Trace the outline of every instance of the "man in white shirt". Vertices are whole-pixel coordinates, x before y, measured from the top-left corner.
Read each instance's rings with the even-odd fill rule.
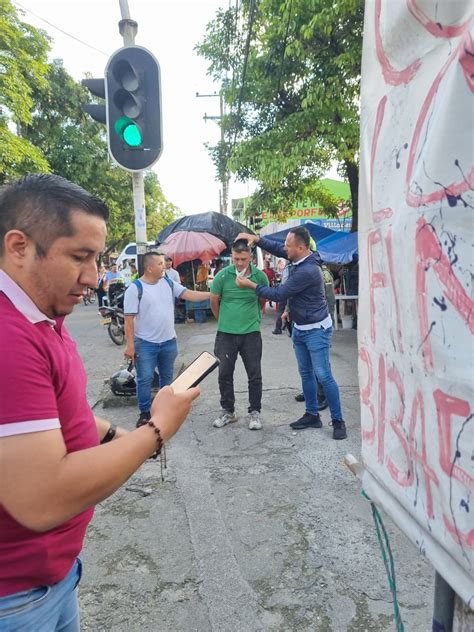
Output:
[[[180,276],[177,270],[172,267],[173,263],[171,256],[165,255],[166,274],[171,280],[176,282],[177,283],[181,283]]]
[[[124,356],[135,361],[137,374],[137,396],[140,414],[137,424],[137,428],[150,420],[151,390],[155,368],[158,368],[160,388],[172,383],[174,364],[178,353],[174,323],[174,299],[181,298],[193,302],[207,300],[211,293],[189,290],[179,283],[165,277],[165,257],[157,252],[152,251],[145,254],[143,260],[144,275],[131,284],[125,293],[124,304],[126,345]]]

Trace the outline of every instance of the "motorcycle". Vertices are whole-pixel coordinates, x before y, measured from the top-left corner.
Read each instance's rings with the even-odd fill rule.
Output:
[[[101,324],[107,327],[108,334],[113,342],[117,345],[123,345],[125,341],[125,335],[123,306],[124,288],[120,292],[113,294],[112,304],[109,306],[102,306],[99,310],[102,317]]]
[[[111,307],[101,307],[99,311],[102,317],[101,324],[107,327],[108,334],[113,342],[117,345],[123,345],[125,341],[124,322],[124,317],[123,310],[115,306]]]
[[[91,304],[95,303],[96,297],[96,290],[93,288],[86,288],[88,289],[84,291],[83,296],[83,303],[84,305]]]

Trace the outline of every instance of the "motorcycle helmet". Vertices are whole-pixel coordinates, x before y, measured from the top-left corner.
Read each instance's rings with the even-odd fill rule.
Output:
[[[131,371],[129,366],[129,369],[123,369],[113,374],[110,380],[110,386],[113,393],[118,396],[134,396],[136,393],[136,383],[134,374]]]

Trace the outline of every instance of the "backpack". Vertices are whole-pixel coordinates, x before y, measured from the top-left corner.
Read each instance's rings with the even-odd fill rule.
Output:
[[[138,300],[138,308],[137,312],[138,312],[141,299],[143,295],[143,285],[140,279],[134,279],[133,284],[137,286]],[[174,295],[174,290],[173,281],[165,274],[163,278],[165,279],[171,290],[173,297]]]

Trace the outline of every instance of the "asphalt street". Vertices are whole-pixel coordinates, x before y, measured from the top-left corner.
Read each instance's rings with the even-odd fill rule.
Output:
[[[300,385],[290,338],[272,335],[274,312],[269,310],[263,320],[263,430],[250,432],[246,424],[247,396],[246,376],[240,360],[235,374],[238,422],[217,430],[211,426],[220,409],[216,373],[202,382],[202,392],[182,430],[169,442],[167,478],[162,484],[158,462],[148,461],[119,491],[98,506],[83,550],[84,574],[80,590],[83,631],[226,632],[287,631],[322,632],[394,630],[393,605],[369,505],[360,495],[360,484],[342,463],[346,452],[360,458],[360,421],[356,331],[343,329],[333,334],[332,368],[340,389],[349,437],[344,441],[333,441],[328,411],[322,412],[323,428],[293,432],[287,424],[301,415],[305,406],[294,401]],[[135,401],[112,398],[104,381],[123,364],[123,348],[114,345],[101,325],[96,306],[79,306],[66,321],[84,360],[89,378],[88,398],[97,414],[132,430],[138,415]],[[425,632],[431,629],[434,572],[402,533],[386,517],[396,568],[398,596],[406,631]],[[176,325],[180,352],[175,369],[187,364],[204,349],[212,352],[216,326],[214,322]]]

